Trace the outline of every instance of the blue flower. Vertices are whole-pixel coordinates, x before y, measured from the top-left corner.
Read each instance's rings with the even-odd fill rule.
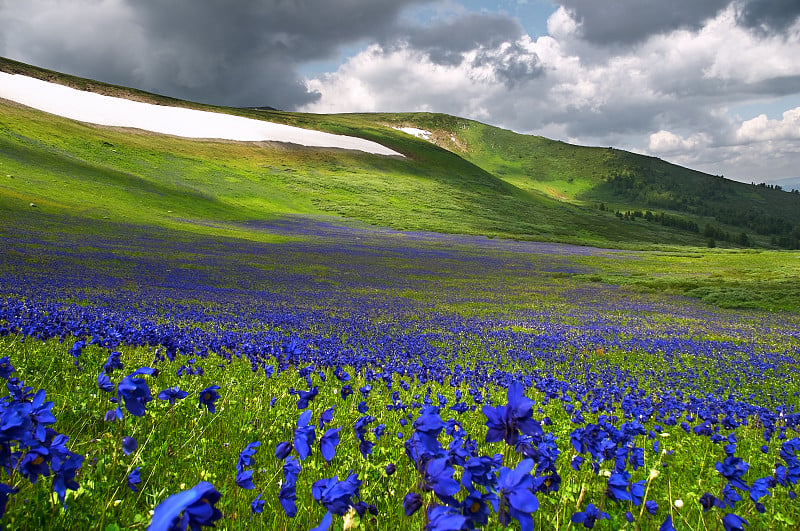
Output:
[[[608,481],[607,495],[614,501],[631,501],[632,497],[629,491],[629,484],[630,474],[624,470],[622,471],[616,471],[611,474]]]
[[[240,488],[251,490],[255,488],[252,478],[254,471],[252,470],[243,470],[245,471],[238,472],[236,478],[236,483]]]
[[[61,433],[55,436],[50,444],[51,464],[51,468],[53,472],[53,489],[58,495],[61,502],[64,503],[66,494],[66,489],[74,490],[78,490],[79,486],[74,478],[81,467],[84,460],[84,456],[72,452],[66,448],[66,443],[69,438]]]
[[[177,386],[174,386],[166,388],[158,393],[157,398],[161,400],[168,400],[170,405],[173,405],[176,401],[184,398],[188,396],[188,392],[183,391]]]
[[[429,405],[414,422],[413,426],[425,451],[435,455],[441,449],[441,445],[438,440],[438,436],[444,428],[444,423],[439,414],[438,408]]]
[[[645,508],[650,514],[655,515],[658,510],[658,505],[655,501],[651,500],[649,500],[645,502]]]
[[[98,388],[103,391],[107,393],[113,392],[114,386],[106,372],[99,372],[97,379]]]
[[[114,351],[110,353],[108,358],[103,368],[103,373],[111,375],[115,369],[123,369],[124,367],[121,361],[121,353]]]
[[[353,390],[351,385],[348,385],[350,384],[342,386],[340,394],[342,399],[346,399],[353,394]]]
[[[296,480],[302,468],[300,463],[295,457],[291,456],[287,458],[283,467],[284,479],[279,492],[279,501],[288,517],[294,518],[297,512],[296,503]]]
[[[730,484],[739,489],[745,491],[749,490],[748,486],[741,478],[746,473],[749,468],[749,464],[741,459],[731,456],[727,456],[721,463],[717,462],[715,466],[718,472],[724,476],[728,480]]]
[[[447,506],[437,505],[428,510],[428,522],[426,526],[426,531],[457,531],[463,529],[467,519],[457,509]]]
[[[609,514],[600,510],[593,503],[589,503],[584,512],[575,512],[571,517],[571,522],[583,524],[584,528],[592,529],[596,521],[600,519],[608,519],[610,518]]]
[[[341,428],[332,428],[327,430],[320,440],[320,448],[323,458],[329,463],[335,455],[335,451],[336,447],[339,443],[339,433]]]
[[[320,430],[328,423],[332,421],[335,406],[332,406],[324,411],[320,416],[319,423]]]
[[[531,474],[534,464],[533,459],[523,459],[514,470],[505,467],[501,468],[498,478],[497,486],[499,501],[499,514],[501,523],[505,526],[510,522],[510,518],[516,519],[520,524],[522,531],[529,531],[533,529],[532,513],[538,510],[539,504],[537,497],[532,493],[532,478]]]
[[[758,502],[761,497],[770,495],[768,488],[773,478],[769,477],[764,477],[756,480],[753,484],[750,489],[750,497],[753,502]]]
[[[260,441],[255,441],[248,444],[242,452],[240,452],[239,458],[237,464],[237,471],[242,472],[246,467],[250,467],[254,465],[254,456],[257,452],[257,448],[260,447],[261,443]]]
[[[141,375],[154,375],[156,371],[153,368],[143,367],[125,377],[118,385],[118,400],[124,402],[125,407],[132,415],[140,417],[144,415],[145,411],[145,404],[152,400],[149,387],[144,379],[137,377]],[[123,415],[119,406],[117,408],[117,418],[121,419]]]
[[[717,498],[710,494],[711,493],[706,492],[700,497],[699,501],[702,507],[704,512],[706,512],[716,505]]]
[[[50,453],[47,447],[40,446],[30,449],[20,461],[18,467],[22,475],[28,479],[31,483],[36,484],[39,475],[46,477],[50,475],[49,461],[50,457]]]
[[[8,379],[15,370],[10,361],[9,356],[5,356],[0,359],[0,378],[4,379]],[[7,500],[7,493],[6,495],[6,502]],[[1,485],[0,489],[2,489]]]
[[[314,386],[308,391],[299,391],[297,392],[299,399],[298,398],[297,408],[301,410],[307,408],[309,404],[318,394],[319,390],[318,386]]]
[[[510,445],[515,446],[519,439],[520,432],[525,435],[536,438],[541,437],[543,433],[540,423],[532,418],[534,402],[524,395],[524,389],[518,381],[514,381],[507,389],[507,405],[494,407],[487,405],[483,406],[482,411],[487,418],[487,429],[486,442],[495,442],[504,441]]]
[[[739,516],[731,513],[727,513],[723,518],[722,521],[725,531],[743,531],[745,526],[749,526],[749,524],[746,520]]]
[[[497,454],[494,458],[487,456],[472,457],[463,465],[464,471],[462,478],[462,483],[469,488],[470,485],[479,485],[485,487],[489,487],[493,486],[496,480],[496,471],[502,464],[502,454]]]
[[[421,495],[415,492],[410,492],[405,495],[403,502],[403,505],[405,516],[409,517],[413,515],[418,509],[422,507],[423,501]]]
[[[367,426],[371,423],[375,421],[374,417],[367,415],[359,418],[356,421],[353,428],[359,442],[359,450],[365,460],[372,452],[374,443],[367,439]]]
[[[45,426],[56,423],[56,419],[50,410],[54,405],[52,401],[45,401],[46,393],[42,388],[34,396],[31,403],[30,419],[32,420],[32,434],[35,439],[44,443],[46,436],[46,431]]]
[[[74,359],[74,365],[79,367],[79,357],[86,345],[84,341],[79,340],[74,342],[70,349],[70,353]]]
[[[7,503],[11,494],[17,493],[20,490],[0,482],[0,519],[4,514],[6,509]]]
[[[264,508],[265,502],[261,497],[263,493],[259,493],[257,497],[251,502],[251,519],[253,515],[262,513]]]
[[[134,492],[138,491],[137,485],[141,482],[140,471],[140,467],[136,467],[127,477],[127,486]]]
[[[632,483],[630,485],[631,502],[636,506],[640,506],[643,500],[644,495],[646,490],[645,480],[640,480],[640,481]]]
[[[194,530],[199,529],[203,526],[211,526],[222,517],[221,511],[215,507],[216,502],[222,497],[210,482],[200,482],[195,487],[169,497],[158,505],[155,509],[148,531],[157,531],[178,529],[183,530],[189,527]]]
[[[315,425],[309,424],[313,413],[312,410],[305,410],[300,416],[297,423],[297,428],[294,434],[294,447],[298,454],[301,460],[305,460],[310,453],[311,448],[315,439]]]
[[[490,504],[495,503],[497,498],[493,493],[482,493],[476,490],[471,490],[460,505],[461,515],[466,518],[465,528],[472,529],[485,527],[488,523],[491,508]]]
[[[659,531],[676,531],[673,524],[671,515],[668,515],[665,520],[659,528]]]
[[[323,478],[313,483],[312,488],[312,497],[331,513],[343,516],[354,503],[352,500],[358,496],[359,489],[361,482],[358,478],[357,474],[352,474],[340,482],[337,475],[332,478]]]
[[[138,447],[138,443],[136,439],[129,436],[125,436],[122,440],[122,446],[123,452],[126,456],[136,451]]]
[[[459,492],[461,488],[460,484],[453,477],[455,471],[453,467],[449,466],[447,457],[432,459],[428,461],[424,473],[425,485],[436,493],[443,501]]]
[[[716,505],[721,508],[726,507],[735,508],[736,503],[742,499],[738,492],[730,485],[733,485],[729,482],[724,486],[722,491],[723,497],[721,501]]]
[[[278,443],[276,447],[275,454],[275,458],[282,460],[286,458],[290,453],[292,448],[292,444],[288,442],[284,441]]]
[[[198,408],[202,408],[204,404],[211,413],[215,413],[215,402],[221,397],[217,391],[221,387],[217,385],[213,385],[204,389],[200,392]]]

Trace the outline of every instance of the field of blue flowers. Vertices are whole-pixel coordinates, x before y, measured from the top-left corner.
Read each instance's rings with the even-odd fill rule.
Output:
[[[0,524],[9,529],[246,529],[563,529],[791,529],[800,525],[795,486],[800,478],[799,421],[800,315],[717,309],[685,298],[636,293],[618,287],[570,280],[570,273],[592,274],[582,258],[601,255],[619,261],[638,261],[639,252],[383,230],[289,218],[264,224],[262,229],[287,236],[286,243],[263,244],[130,229],[106,232],[7,228],[0,257],[0,375],[7,391],[0,401]]]

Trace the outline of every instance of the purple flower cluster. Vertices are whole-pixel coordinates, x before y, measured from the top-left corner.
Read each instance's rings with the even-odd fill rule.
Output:
[[[589,529],[618,504],[638,507],[644,516],[664,514],[664,502],[646,498],[647,482],[640,479],[646,456],[660,455],[664,432],[676,432],[721,450],[711,461],[725,486],[700,498],[703,508],[726,512],[719,519],[727,530],[747,523],[734,513],[750,502],[757,512],[779,488],[792,492],[800,476],[797,397],[793,395],[799,373],[797,319],[791,316],[718,313],[687,301],[639,295],[607,286],[563,283],[550,273],[590,271],[581,258],[603,258],[613,252],[544,244],[529,244],[427,234],[395,234],[316,224],[283,229],[305,237],[302,241],[264,246],[215,240],[194,242],[195,248],[143,237],[135,242],[141,258],[113,252],[120,243],[90,242],[90,257],[78,259],[69,244],[56,243],[51,273],[37,276],[14,252],[0,255],[0,336],[60,340],[79,369],[101,348],[105,362],[96,383],[112,405],[105,419],[136,423],[151,408],[158,368],[192,381],[160,390],[155,397],[173,405],[214,365],[242,364],[260,377],[297,376],[298,389],[289,389],[300,415],[290,437],[276,445],[275,457],[284,463],[277,497],[287,517],[297,515],[298,487],[327,512],[320,529],[351,508],[363,515],[374,509],[360,498],[365,489],[358,473],[311,477],[303,469],[317,454],[334,467],[343,441],[356,440],[360,455],[370,466],[396,438],[382,438],[390,417],[404,427],[396,434],[417,476],[417,486],[403,498],[404,513],[424,512],[429,529],[472,529],[487,526],[490,517],[528,529],[542,498],[559,491],[567,460],[580,472],[597,474],[603,492],[572,514],[572,521]],[[63,502],[65,489],[74,489],[82,458],[65,449],[66,438],[49,428],[54,420],[43,390],[35,393],[14,378],[9,358],[1,358],[0,377],[8,379],[9,396],[0,400],[0,459],[7,472],[17,471],[31,483],[48,476]],[[152,521],[163,528],[210,525],[220,518],[217,489],[205,482],[164,502]],[[764,459],[781,458],[771,476],[755,477],[733,434],[745,427],[764,438]],[[242,450],[231,482],[248,491],[255,487],[257,440]],[[224,389],[212,384],[192,396],[204,415],[222,409]],[[151,348],[153,362],[125,375],[121,346]],[[338,387],[339,406],[359,413],[351,425],[336,425],[329,387]],[[482,412],[486,438],[463,428]],[[127,484],[134,491],[141,484],[141,470],[130,463]],[[135,438],[123,439],[123,453],[136,457]],[[544,409],[565,419],[555,430]],[[264,510],[261,493],[251,503],[253,514]],[[0,503],[14,493],[12,487],[0,485]],[[390,475],[402,464],[378,463]],[[492,444],[498,453],[478,452],[478,438],[483,449]],[[542,304],[530,305],[531,285]],[[752,385],[763,374],[771,376],[763,385]],[[770,329],[769,338],[753,332]],[[321,263],[330,273],[317,275]],[[190,258],[197,267],[183,267]]]
[[[49,426],[57,421],[51,410],[54,402],[46,401],[46,392],[42,389],[34,392],[32,388],[24,385],[22,381],[11,376],[15,370],[7,356],[0,359],[0,378],[6,380],[6,386],[9,394],[0,398],[0,466],[9,476],[15,470],[34,485],[40,477],[52,477],[52,489],[58,496],[61,502],[65,503],[66,491],[79,489],[76,477],[83,464],[84,457],[69,450],[66,445],[69,439],[66,435],[60,434]],[[19,490],[9,485],[0,484],[0,517],[4,514],[9,497]]]

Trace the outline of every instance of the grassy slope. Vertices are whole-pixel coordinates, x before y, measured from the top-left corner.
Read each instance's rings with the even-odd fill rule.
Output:
[[[288,145],[193,140],[86,125],[0,101],[0,239],[12,223],[38,228],[43,241],[68,231],[119,235],[131,225],[169,229],[175,238],[184,239],[200,234],[270,241],[285,239],[254,228],[250,222],[290,214],[310,215],[335,214],[370,223],[402,229],[495,235],[525,239],[554,240],[613,247],[644,248],[663,243],[693,246],[704,244],[703,236],[639,220],[627,222],[583,204],[579,198],[602,193],[602,179],[592,178],[608,157],[638,157],[602,148],[579,148],[537,137],[518,135],[470,121],[442,115],[318,115],[237,109],[220,110],[338,133],[351,134],[378,141],[408,155],[405,159],[375,156],[351,151],[307,149]],[[692,294],[719,305],[785,309],[800,309],[800,292],[793,281],[800,273],[795,254],[782,252],[730,253],[695,249],[689,256],[652,255],[632,272],[629,265],[605,261],[594,265],[601,271],[588,280],[631,285],[644,289]],[[777,196],[776,209],[785,209],[794,195],[742,185],[759,202]],[[438,146],[390,128],[401,123],[436,131]],[[100,91],[123,95],[126,89],[101,85]],[[165,102],[157,97],[137,92],[137,99]],[[521,150],[538,163],[532,165],[525,157],[508,158]],[[56,76],[35,70],[42,78]],[[0,61],[0,68],[8,70],[8,62]]]
[[[736,235],[743,231],[755,237],[758,243],[767,244],[770,238],[756,235],[754,225],[763,224],[766,218],[780,218],[789,226],[800,226],[800,195],[741,183],[681,167],[659,159],[610,148],[577,146],[536,136],[519,134],[466,119],[427,113],[373,115],[373,119],[395,125],[410,125],[432,131],[436,143],[459,154],[487,171],[524,190],[536,191],[562,201],[591,208],[603,202],[612,210],[643,210],[663,211],[696,222],[702,229],[707,223]],[[747,225],[747,215],[752,223]]]
[[[4,102],[0,122],[0,217],[18,216],[34,202],[43,212],[140,224],[153,224],[186,230],[262,238],[239,223],[290,213],[343,215],[369,223],[403,229],[482,234],[618,246],[659,242],[688,243],[683,233],[623,224],[607,213],[588,211],[505,181],[456,154],[363,117],[351,115],[328,116],[235,109],[222,110],[338,133],[352,134],[378,141],[408,155],[405,160],[346,151],[305,149],[296,146],[190,140],[86,125]],[[0,62],[0,68],[121,96],[125,89],[77,80],[15,63]],[[134,97],[163,104],[169,101],[135,91]]]

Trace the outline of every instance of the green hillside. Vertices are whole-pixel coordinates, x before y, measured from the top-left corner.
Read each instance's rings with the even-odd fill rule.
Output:
[[[466,119],[423,113],[379,115],[378,120],[398,126],[408,125],[432,131],[432,141],[454,152],[507,182],[524,190],[539,192],[561,201],[589,208],[602,208],[619,214],[627,221],[644,220],[676,227],[729,243],[738,243],[742,233],[748,236],[749,245],[768,245],[792,248],[800,247],[800,192],[789,193],[772,186],[746,184],[675,165],[659,159],[611,148],[577,146],[536,136],[519,134]]]
[[[214,110],[373,140],[405,154],[406,158],[378,156],[353,151],[305,148],[288,144],[190,140],[151,133],[88,125],[54,116],[0,100],[0,220],[67,217],[93,220],[98,231],[103,223],[128,223],[258,239],[271,239],[248,222],[289,214],[342,216],[366,223],[400,229],[475,234],[620,247],[644,247],[656,244],[706,245],[709,226],[720,245],[792,246],[800,220],[800,195],[741,184],[675,166],[659,160],[612,149],[581,147],[516,133],[447,115],[421,114],[316,115],[263,110],[220,108],[178,101],[148,93],[68,76],[7,60],[0,60],[0,70],[33,76],[87,90],[144,101]],[[434,131],[434,143],[422,140],[392,128],[403,124]],[[747,242],[739,242],[740,233],[747,233]]]

